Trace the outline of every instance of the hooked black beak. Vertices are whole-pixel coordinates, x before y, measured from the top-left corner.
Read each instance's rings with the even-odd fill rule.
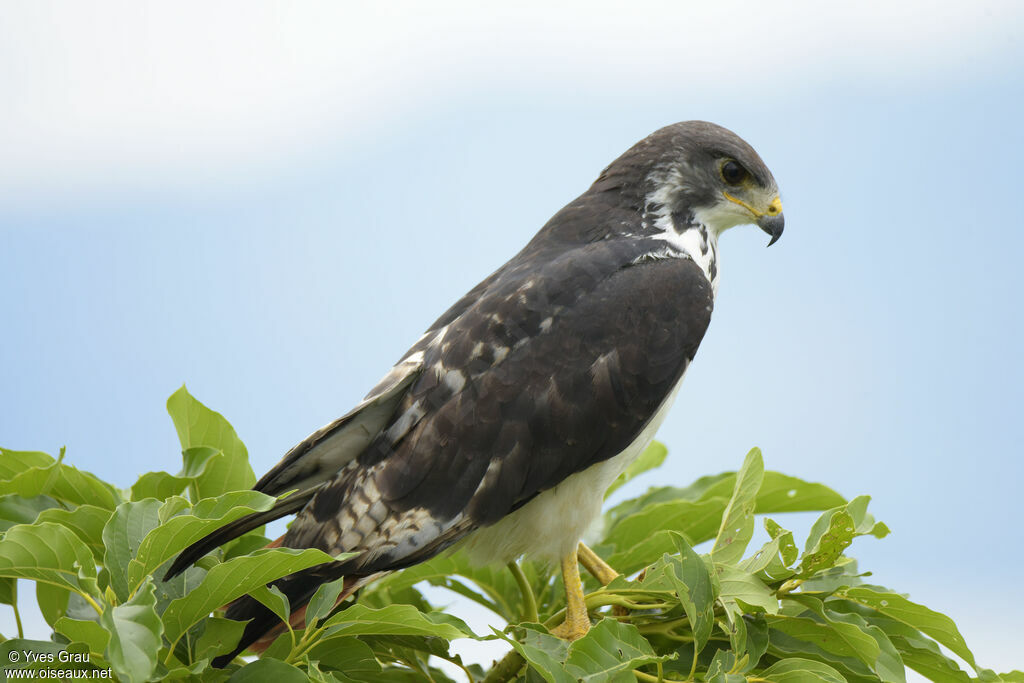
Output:
[[[768,246],[774,244],[782,235],[784,228],[784,217],[781,212],[776,214],[766,214],[758,217],[756,223],[762,230],[771,236]]]

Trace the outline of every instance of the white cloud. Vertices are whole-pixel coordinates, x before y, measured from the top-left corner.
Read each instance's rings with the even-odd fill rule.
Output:
[[[713,88],[725,97],[770,99],[804,83],[826,81],[837,73],[859,73],[884,80],[920,78],[1010,49],[1018,36],[1023,4],[1008,2],[867,2],[852,6],[815,2],[643,2],[605,7],[593,2],[532,2],[499,7],[477,2],[419,3],[257,2],[32,2],[5,4],[0,21],[0,150],[0,198],[122,183],[201,183],[231,168],[269,163],[324,141],[366,134],[380,117],[389,117],[418,102],[485,83],[510,88],[572,83],[579,88]]]

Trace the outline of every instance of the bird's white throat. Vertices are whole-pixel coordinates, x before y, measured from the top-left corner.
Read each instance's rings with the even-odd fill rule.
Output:
[[[695,221],[680,226],[671,214],[658,211],[650,212],[643,213],[643,223],[645,230],[652,230],[651,238],[666,242],[666,247],[649,256],[655,258],[688,258],[698,265],[712,286],[713,294],[717,295],[718,283],[718,232],[710,229],[703,223]]]

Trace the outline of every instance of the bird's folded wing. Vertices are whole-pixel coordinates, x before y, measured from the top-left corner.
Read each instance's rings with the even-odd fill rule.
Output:
[[[359,572],[387,570],[423,559],[456,540],[455,535],[498,520],[572,474],[618,454],[634,440],[672,390],[695,353],[711,316],[712,296],[709,281],[691,260],[676,258],[637,260],[635,252],[605,242],[577,250],[506,282],[499,278],[476,303],[451,322],[423,353],[423,371],[410,385],[392,422],[342,474],[319,490],[289,529],[285,545],[320,547],[328,552],[355,551],[365,553]]]

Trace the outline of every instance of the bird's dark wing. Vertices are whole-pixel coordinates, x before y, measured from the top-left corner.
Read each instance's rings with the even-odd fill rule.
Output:
[[[491,524],[572,474],[620,453],[634,440],[672,390],[695,353],[711,316],[712,292],[706,277],[691,260],[677,258],[645,259],[650,247],[635,239],[587,244],[538,265],[535,258],[521,268],[513,263],[474,304],[440,330],[440,336],[423,353],[423,372],[410,386],[391,424],[332,482],[320,488],[292,525],[283,544],[295,547],[319,547],[328,552],[362,552],[349,566],[362,574],[420,562],[474,528]]]

